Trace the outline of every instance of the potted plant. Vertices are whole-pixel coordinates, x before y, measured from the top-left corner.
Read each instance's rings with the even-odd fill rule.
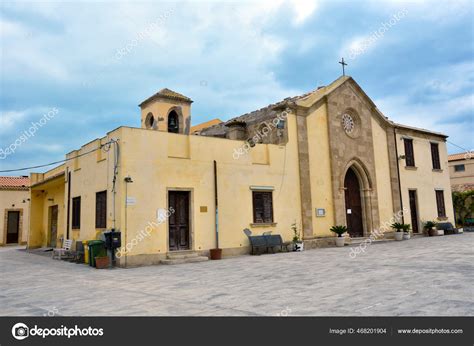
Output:
[[[408,224],[403,224],[403,239],[405,240],[409,240],[411,236],[410,232],[411,226]]]
[[[433,221],[428,221],[424,223],[424,228],[427,232],[429,236],[436,236],[438,233],[436,229],[436,223]]]
[[[295,223],[292,224],[291,228],[293,231],[294,235],[292,240],[294,247],[294,251],[299,251],[299,252],[303,251],[304,245],[303,241],[301,240],[299,231],[297,226],[295,221]]]
[[[404,227],[404,224],[396,222],[391,225],[392,228],[396,230],[395,235],[395,240],[399,241],[403,240],[403,233],[402,231]]]
[[[347,227],[342,225],[335,225],[337,226],[333,226],[329,229],[333,232],[337,234],[336,241],[336,246],[339,247],[343,247],[345,244],[345,239],[342,235],[347,232]]]

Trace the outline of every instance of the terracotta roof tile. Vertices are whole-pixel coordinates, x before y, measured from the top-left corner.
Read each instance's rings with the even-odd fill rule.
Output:
[[[468,159],[469,157],[474,158],[474,154],[470,154],[469,152],[463,152],[461,153],[460,153],[448,155],[448,161],[452,161]]]
[[[28,190],[28,189],[30,185],[30,181],[29,177],[14,177],[0,176],[0,189],[22,190]]]
[[[164,98],[182,101],[189,102],[193,102],[191,99],[181,94],[169,89],[165,88],[159,91],[142,102],[140,103],[140,107],[150,101],[156,98]]]

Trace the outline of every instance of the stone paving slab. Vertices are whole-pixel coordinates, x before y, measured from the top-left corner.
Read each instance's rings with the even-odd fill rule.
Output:
[[[372,316],[474,316],[474,232],[460,235],[417,238],[406,241],[370,245],[353,259],[350,248],[327,248],[311,250],[300,253],[285,253],[257,256],[242,256],[223,260],[170,266],[161,265],[128,269],[97,270],[84,265],[60,261],[26,252],[18,247],[0,247],[0,315],[37,316],[52,314],[64,316],[272,316]]]

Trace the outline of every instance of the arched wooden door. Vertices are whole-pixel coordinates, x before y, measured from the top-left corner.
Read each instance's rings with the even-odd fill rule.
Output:
[[[361,194],[360,184],[356,174],[352,168],[349,168],[346,174],[344,182],[345,192],[346,218],[347,223],[348,231],[351,237],[363,237],[362,205],[362,201]]]

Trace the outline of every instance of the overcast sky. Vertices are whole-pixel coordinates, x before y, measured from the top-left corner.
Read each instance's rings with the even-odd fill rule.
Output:
[[[129,2],[74,3],[52,2],[2,2],[0,21],[1,59],[1,87],[0,150],[7,148],[45,114],[52,111],[56,113],[35,130],[34,135],[19,145],[0,162],[0,170],[37,165],[63,159],[65,154],[121,125],[140,127],[139,103],[161,88],[168,87],[193,99],[191,123],[195,124],[217,117],[224,120],[330,83],[342,74],[338,62],[343,55],[348,64],[346,70],[359,84],[385,115],[396,122],[443,132],[450,136],[448,140],[464,148],[473,149],[474,30],[472,1],[385,1],[272,1],[254,2]],[[448,144],[449,153],[463,151],[458,147]]]

